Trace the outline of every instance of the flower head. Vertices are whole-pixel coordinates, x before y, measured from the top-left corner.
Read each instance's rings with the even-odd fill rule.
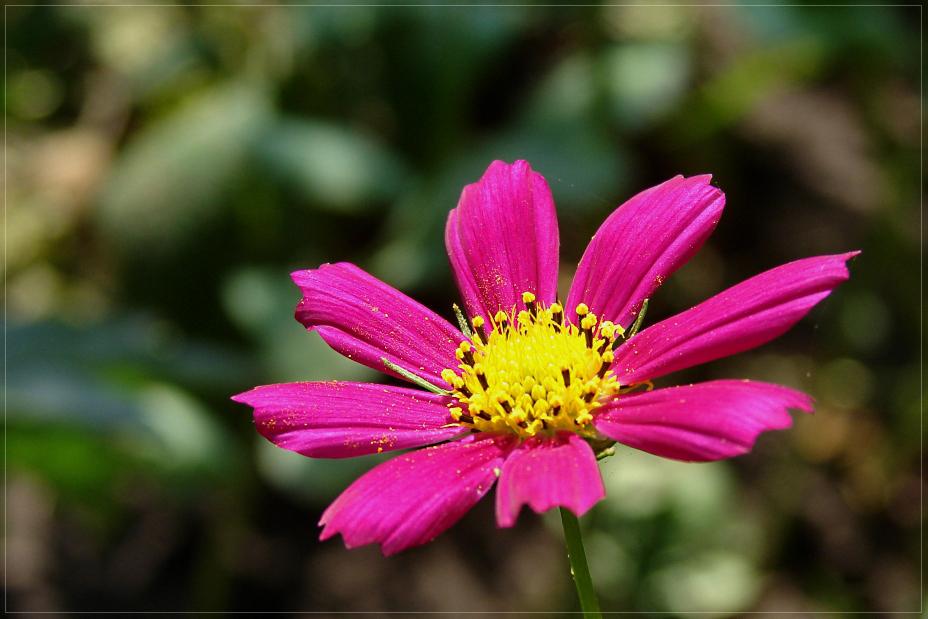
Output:
[[[257,430],[276,445],[311,457],[337,458],[421,447],[378,465],[349,486],[321,516],[322,540],[340,533],[349,547],[378,542],[386,555],[429,541],[453,524],[497,483],[496,512],[499,526],[512,527],[523,504],[540,513],[558,505],[581,515],[605,496],[593,446],[614,441],[662,456],[687,461],[710,461],[747,453],[761,432],[790,426],[789,408],[812,411],[811,398],[787,387],[745,380],[721,380],[652,390],[650,379],[759,346],[785,332],[849,275],[845,264],[856,252],[797,260],[755,276],[686,311],[636,333],[648,297],[698,250],[720,219],[725,197],[705,176],[675,177],[630,199],[607,218],[586,249],[565,303],[557,299],[558,231],[553,201],[546,181],[523,160],[510,165],[494,161],[479,182],[466,187],[446,226],[446,247],[467,313],[458,327],[350,263],[337,263],[291,274],[303,293],[295,317],[339,352],[360,363],[407,380],[428,390],[348,382],[295,383],[261,386],[232,398],[253,407]]]
[[[614,358],[613,347],[619,332],[613,323],[597,324],[597,318],[582,303],[578,310],[576,324],[566,319],[561,305],[555,302],[549,307],[537,302],[533,293],[526,292],[521,296],[526,309],[511,312],[497,311],[489,325],[478,315],[471,335],[460,343],[455,354],[459,365],[442,371],[442,377],[452,388],[456,403],[450,408],[452,419],[473,430],[501,435],[512,434],[520,438],[539,436],[551,437],[563,431],[576,433],[594,439],[598,433],[593,426],[593,412],[612,396],[618,394],[620,387],[611,368]]]

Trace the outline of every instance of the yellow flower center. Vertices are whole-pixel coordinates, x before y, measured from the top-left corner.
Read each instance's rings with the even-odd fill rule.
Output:
[[[620,386],[610,367],[613,360],[613,344],[625,329],[608,321],[600,323],[583,302],[575,308],[578,326],[565,320],[562,306],[557,303],[547,306],[537,303],[534,294],[526,292],[522,297],[527,310],[498,311],[489,324],[480,316],[473,319],[473,334],[457,347],[456,356],[460,363],[456,368],[443,370],[442,376],[453,388],[454,402],[449,406],[453,421],[479,431],[499,433],[513,433],[523,438],[569,431],[589,437],[595,436],[592,413],[606,399],[618,393]]]

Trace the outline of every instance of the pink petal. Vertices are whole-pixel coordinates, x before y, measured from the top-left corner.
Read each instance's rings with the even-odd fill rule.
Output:
[[[677,176],[630,199],[608,217],[591,240],[581,260],[568,297],[567,307],[570,312],[581,302],[586,303],[594,314],[627,327],[631,324],[644,299],[650,297],[660,284],[693,256],[712,232],[720,218],[725,202],[724,193],[709,184],[711,175],[688,177]]]
[[[554,202],[546,181],[523,160],[510,165],[500,161],[494,161],[479,181],[464,188],[457,207],[449,213],[446,229],[446,246],[453,272],[469,315],[491,316],[501,309],[508,311],[516,305],[522,308],[521,295],[526,291],[534,293],[539,300],[549,304],[555,300],[557,289],[559,238]]]
[[[261,386],[231,398],[255,408],[254,420],[259,433],[279,447],[316,458],[343,458],[426,445],[449,439],[461,433],[460,426],[444,427],[451,422],[447,407],[448,398],[423,391],[375,384],[339,382],[295,383]]]
[[[427,543],[452,525],[487,493],[497,478],[494,470],[502,466],[504,457],[511,445],[511,439],[472,435],[462,440],[444,444],[401,455],[374,468],[357,480],[343,492],[323,514],[320,523],[324,528],[319,539],[324,540],[340,533],[348,549],[375,542],[381,544],[384,555],[390,555],[410,547]]]
[[[527,504],[538,514],[556,506],[564,506],[580,517],[606,495],[594,453],[590,446],[579,436],[571,433],[548,439],[531,439],[523,443],[511,453],[503,466],[496,498],[497,523],[501,528],[514,526],[522,505]]]
[[[692,308],[643,330],[617,349],[613,369],[621,383],[629,385],[750,349],[767,342],[784,333],[813,307],[849,276],[845,262],[859,252],[845,254],[815,257],[795,261],[760,274],[725,291]]]
[[[615,402],[602,407],[595,421],[596,428],[605,435],[619,442],[663,457],[688,461],[711,461],[743,454],[751,450],[757,437],[761,432],[788,428],[793,422],[786,409],[793,408],[812,412],[812,400],[808,395],[779,385],[750,381],[720,380],[710,382],[662,389],[619,397]]]
[[[309,330],[316,330],[333,349],[364,365],[397,376],[386,368],[380,359],[384,357],[395,364],[437,385],[446,386],[440,375],[442,369],[456,367],[458,363],[454,356],[456,346],[463,338],[462,334],[444,319],[424,306],[367,273],[351,263],[323,264],[317,269],[293,272],[291,276],[304,295],[296,309],[296,318]]]

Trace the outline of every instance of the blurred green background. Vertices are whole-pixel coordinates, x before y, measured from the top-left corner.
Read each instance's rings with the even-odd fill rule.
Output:
[[[728,198],[727,212],[706,247],[653,298],[648,323],[678,311],[746,277],[793,258],[862,248],[849,280],[789,334],[768,346],[663,380],[747,377],[790,384],[816,397],[817,414],[797,419],[794,430],[764,436],[751,456],[702,466],[673,463],[625,448],[602,465],[609,496],[585,520],[593,573],[604,608],[683,616],[698,610],[727,617],[747,611],[906,611],[919,609],[919,323],[919,10],[915,7],[714,6],[498,7],[214,7],[76,6],[6,8],[6,220],[7,592],[10,610],[575,610],[558,521],[525,512],[515,530],[496,530],[489,499],[431,545],[384,560],[375,547],[346,552],[339,541],[318,543],[315,521],[337,493],[377,460],[314,461],[273,448],[255,433],[248,410],[229,401],[230,395],[264,383],[332,378],[378,380],[377,375],[339,357],[291,318],[299,296],[287,273],[328,261],[351,260],[449,317],[456,297],[443,247],[443,222],[464,184],[475,181],[492,159],[526,158],[548,178],[560,211],[563,293],[586,241],[609,212],[633,193],[676,174],[711,173]]]

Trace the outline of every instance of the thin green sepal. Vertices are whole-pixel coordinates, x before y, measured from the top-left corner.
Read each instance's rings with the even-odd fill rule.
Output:
[[[430,383],[426,380],[393,363],[382,356],[381,361],[387,368],[419,386],[434,393],[442,395],[450,395],[449,391],[440,388]]]
[[[453,310],[457,319],[460,329],[465,336],[469,339],[473,338],[472,337],[473,333],[463,313],[460,308],[457,304],[453,304]]]
[[[635,335],[640,328],[642,324],[648,308],[649,299],[644,299],[640,310],[626,338],[629,339]]]

